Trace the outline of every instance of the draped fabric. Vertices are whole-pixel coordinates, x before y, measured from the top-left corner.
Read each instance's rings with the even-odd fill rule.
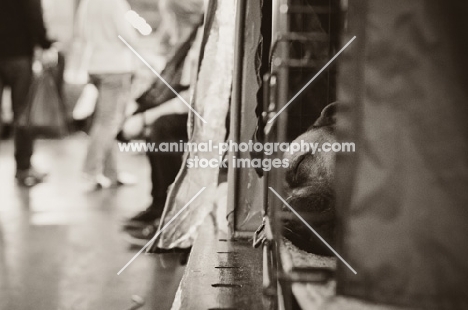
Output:
[[[349,29],[343,43],[355,35],[356,39],[343,56],[340,70],[339,99],[344,105],[337,116],[339,141],[356,141],[356,154],[337,154],[338,215],[340,219],[341,239],[340,253],[356,271],[357,276],[340,263],[337,284],[338,293],[380,303],[428,309],[468,309],[468,60],[468,40],[467,3],[462,1],[386,0],[358,0],[349,2]]]
[[[236,1],[211,1],[210,5],[216,7],[209,34],[205,44],[195,91],[191,102],[192,108],[205,119],[205,123],[191,111],[189,118],[190,143],[207,143],[211,140],[214,145],[225,141],[226,133],[226,118],[228,111],[231,91],[234,56],[234,40]],[[157,247],[167,249],[176,247],[186,248],[191,246],[196,236],[198,227],[202,224],[205,218],[213,209],[214,205],[213,200],[217,186],[219,168],[187,168],[187,162],[191,159],[220,159],[216,149],[211,152],[197,151],[189,152],[184,155],[184,162],[180,171],[169,191],[160,228],[165,226],[202,188],[207,187],[161,234],[158,241],[148,250],[153,251]]]
[[[180,85],[185,60],[198,33],[199,25],[195,25],[188,37],[175,49],[175,53],[168,62],[161,74],[161,76],[167,83],[173,87],[176,92],[180,92],[188,89],[190,87],[186,85]],[[164,83],[158,77],[147,91],[146,91],[136,100],[138,104],[138,108],[135,113],[139,113],[158,106],[171,99],[176,97],[173,91]]]

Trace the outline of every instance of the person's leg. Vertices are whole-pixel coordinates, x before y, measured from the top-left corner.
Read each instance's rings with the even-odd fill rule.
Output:
[[[117,170],[113,156],[115,139],[124,119],[125,107],[130,96],[131,74],[110,74],[108,75],[95,75],[93,78],[99,91],[99,95],[92,127],[90,134],[90,141],[84,169],[85,173],[89,176],[94,179],[98,178],[105,173],[107,178],[112,179],[116,178],[117,174]]]
[[[10,86],[12,97],[12,107],[14,115],[14,129],[15,133],[14,137],[15,151],[16,168],[18,172],[23,171],[28,171],[31,167],[31,158],[33,151],[33,136],[31,132],[28,128],[22,126],[18,126],[18,121],[28,104],[28,99],[29,91],[33,77],[32,72],[32,60],[28,57],[21,57],[12,59],[4,63],[4,72],[5,78]]]
[[[25,111],[28,105],[31,85],[33,79],[32,66],[32,61],[31,57],[17,57],[2,61],[2,74],[4,81],[11,87],[12,102],[12,106],[14,117],[13,121],[15,150],[16,172],[16,178],[20,185],[30,187],[42,182],[45,178],[47,174],[40,173],[31,167],[31,159],[33,151],[33,132],[28,128],[23,125],[19,126],[19,121],[22,115]]]
[[[148,153],[148,156],[151,168],[151,172],[152,190],[151,194],[153,199],[152,204],[158,211],[158,217],[161,216],[167,196],[167,189],[174,181],[176,176],[180,169],[182,163],[183,149],[176,152],[167,153],[163,152],[158,152]],[[163,143],[180,142],[180,141],[187,142],[187,114],[175,114],[161,117],[153,126],[150,138],[150,142],[157,144]]]
[[[2,107],[2,103],[4,87],[4,83],[2,77],[2,68],[1,70],[2,65],[0,61],[0,140],[2,139],[3,131],[3,122]]]
[[[114,146],[111,146],[105,157],[103,168],[103,175],[115,183],[118,179],[117,162],[117,157],[114,148]]]
[[[117,135],[120,131],[122,127],[125,117],[126,108],[131,96],[131,86],[132,76],[128,74],[122,77],[121,87],[116,95],[118,99],[116,99],[115,104],[115,114],[116,116],[110,127],[112,132],[112,136],[113,142],[109,148],[106,154],[104,162],[103,171],[104,176],[110,179],[114,183],[119,182],[119,175],[117,165],[117,156],[115,142]]]
[[[143,223],[151,223],[162,215],[163,210],[167,195],[168,186],[173,183],[182,163],[183,150],[178,152],[167,153],[161,152],[146,153],[151,167],[152,194],[152,204],[144,211],[139,213],[130,219],[127,223],[129,225]],[[158,144],[165,142],[187,142],[187,114],[174,114],[161,117],[152,125],[150,137],[147,142]]]

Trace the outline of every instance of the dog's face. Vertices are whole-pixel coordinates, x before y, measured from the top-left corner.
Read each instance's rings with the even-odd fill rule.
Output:
[[[316,194],[325,194],[332,186],[334,175],[334,167],[335,157],[333,152],[328,152],[316,151],[314,155],[310,152],[301,151],[293,154],[286,153],[284,157],[289,159],[289,166],[285,174],[286,187],[290,200],[297,208],[309,210],[311,208],[317,211],[321,211],[321,207],[308,205],[306,201]],[[321,127],[310,129],[292,142],[295,143],[318,143],[319,148],[325,143],[334,143],[336,140],[332,129],[328,127]]]
[[[288,202],[296,211],[305,216],[309,224],[329,243],[333,243],[334,239],[335,205],[335,198],[333,186],[335,159],[335,154],[331,152],[324,152],[317,149],[316,153],[300,151],[293,154],[285,153],[284,157],[289,159],[289,167],[286,172],[285,179],[285,186]],[[336,142],[334,131],[336,102],[327,106],[322,112],[321,116],[311,128],[292,142],[299,143],[317,143],[319,149],[325,142],[332,143]],[[319,239],[315,237],[305,225],[297,219],[285,221],[285,236],[297,246],[305,250],[319,254],[329,254],[328,250]]]

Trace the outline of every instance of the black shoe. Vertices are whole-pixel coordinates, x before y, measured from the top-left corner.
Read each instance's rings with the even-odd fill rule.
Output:
[[[154,237],[157,232],[158,227],[159,223],[155,223],[147,225],[146,225],[142,227],[130,229],[125,229],[125,240],[131,244],[133,246],[143,247],[144,246]]]
[[[122,225],[124,230],[129,229],[142,228],[154,223],[161,215],[161,211],[151,206],[145,210],[140,212],[134,216],[128,219],[126,219]]]
[[[126,235],[124,239],[133,246],[143,247],[155,236],[158,231],[159,221],[158,221],[153,224],[147,225],[143,227],[132,229],[125,229]],[[181,248],[177,247],[168,249],[163,249],[153,245],[148,251],[148,253],[157,254],[170,253],[174,253],[189,254],[191,251],[191,247],[185,248]]]
[[[30,188],[40,183],[44,182],[44,181],[48,174],[39,172],[33,168],[28,168],[30,169],[21,170],[17,170],[15,178],[19,184],[19,185]]]

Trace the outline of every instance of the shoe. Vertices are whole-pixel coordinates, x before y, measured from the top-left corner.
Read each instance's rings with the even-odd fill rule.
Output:
[[[112,186],[112,182],[110,179],[103,175],[97,175],[95,179],[95,185],[96,189],[104,189],[109,188]]]
[[[126,185],[131,185],[136,184],[136,178],[129,174],[122,173],[118,175],[117,180],[112,180],[104,175],[102,174],[97,175],[94,177],[84,176],[87,181],[87,188],[92,191],[94,190],[114,188]]]
[[[118,187],[122,186],[135,185],[137,182],[137,178],[134,176],[128,173],[119,173],[116,180],[112,182],[112,187]]]
[[[101,174],[94,176],[84,175],[83,177],[86,191],[96,191],[102,189],[107,189],[112,187],[113,186],[113,182],[108,178],[102,174]]]
[[[28,168],[30,169],[21,170],[17,170],[15,177],[19,185],[30,188],[40,183],[44,182],[44,181],[48,174],[39,172],[33,168]]]
[[[159,223],[153,223],[155,224],[150,224],[139,228],[127,229],[125,231],[126,234],[124,239],[128,242],[133,246],[137,246],[142,247],[146,245],[155,235],[157,231]]]
[[[152,239],[153,239],[158,230],[159,222],[157,223],[144,226],[146,227],[125,230],[126,234],[124,239],[133,246],[140,247],[144,247]],[[186,259],[191,251],[191,247],[185,248],[180,248],[178,247],[167,249],[156,247],[153,250],[153,246],[148,249],[148,253],[156,254],[175,253],[187,254]],[[183,264],[184,259],[181,259],[180,263]]]
[[[127,229],[141,228],[151,224],[153,224],[159,219],[161,215],[161,211],[151,206],[145,210],[138,213],[134,216],[128,219],[124,220],[122,227],[124,230]]]

